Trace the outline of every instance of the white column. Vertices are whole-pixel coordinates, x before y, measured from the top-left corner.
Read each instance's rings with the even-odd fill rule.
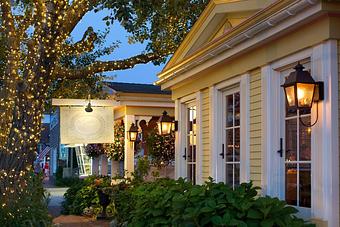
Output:
[[[104,154],[100,156],[101,160],[101,175],[106,176],[107,176],[108,172],[107,169],[108,171],[108,162],[107,158],[105,154]]]
[[[132,123],[135,123],[135,116],[133,115],[127,115],[124,117],[125,133],[125,142],[124,165],[124,169],[125,173],[127,170],[127,176],[132,176],[130,175],[134,170],[134,143],[130,142],[128,136],[128,131],[130,128]]]
[[[329,226],[339,226],[339,127],[339,123],[338,119],[339,115],[338,94],[339,90],[338,85],[339,80],[338,75],[338,65],[337,40],[329,40],[313,48],[311,63],[311,71],[314,79],[324,82],[324,100],[319,103],[319,119],[316,125],[312,129],[312,213],[312,217],[327,221]],[[313,104],[313,112],[315,113],[317,105]]]
[[[117,161],[111,160],[111,177],[117,177],[115,176],[119,175],[119,161]]]
[[[99,157],[94,157],[90,160],[92,161],[91,169],[92,167],[91,171],[92,175],[98,175],[99,173]]]

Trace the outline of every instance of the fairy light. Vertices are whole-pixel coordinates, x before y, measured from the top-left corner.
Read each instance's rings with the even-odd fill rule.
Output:
[[[139,55],[122,60],[110,61],[97,61],[90,65],[77,70],[66,68],[59,63],[64,56],[79,56],[84,53],[91,52],[98,37],[91,27],[87,29],[80,41],[73,44],[68,43],[67,40],[75,27],[87,12],[101,2],[97,0],[75,0],[70,4],[68,0],[36,0],[20,15],[13,15],[12,0],[0,0],[1,25],[0,30],[6,39],[5,45],[6,53],[6,63],[5,74],[1,76],[2,85],[0,90],[0,203],[2,207],[8,206],[9,202],[19,201],[27,186],[27,179],[32,169],[32,164],[36,155],[36,148],[40,139],[42,115],[44,111],[44,106],[48,93],[48,89],[54,79],[75,79],[82,78],[86,75],[90,76],[100,72],[127,69],[133,67],[137,64],[146,63],[162,57],[153,53]]]

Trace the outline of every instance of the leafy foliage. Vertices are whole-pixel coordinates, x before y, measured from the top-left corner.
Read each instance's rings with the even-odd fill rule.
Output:
[[[171,164],[174,161],[175,157],[175,136],[173,132],[169,135],[159,135],[156,130],[152,132],[151,132],[146,139],[146,141],[148,148],[148,153],[150,156],[153,164],[157,166],[163,166]]]
[[[101,7],[107,8],[111,9],[111,14],[103,19],[107,21],[108,25],[118,20],[125,29],[131,34],[129,38],[130,43],[142,43],[147,42],[146,51],[155,52],[163,56],[163,58],[154,61],[155,64],[165,62],[166,56],[174,52],[187,34],[209,1],[210,0],[155,0],[149,1],[117,0],[106,0]]]
[[[104,144],[104,146],[105,154],[111,159],[115,161],[123,161],[124,159],[124,147],[125,141],[124,143],[125,137],[124,121],[119,121],[114,123],[114,142],[111,144]]]
[[[306,224],[302,219],[298,219],[293,215],[298,212],[295,208],[288,206],[285,202],[281,201],[276,198],[264,197],[257,198],[257,187],[253,187],[251,183],[244,183],[234,190],[222,183],[214,183],[211,181],[203,185],[193,185],[183,179],[176,180],[164,179],[160,179],[153,182],[147,182],[128,187],[124,184],[116,186],[116,190],[113,196],[116,210],[116,220],[120,223],[128,223],[128,226],[246,226],[283,226],[305,226]]]
[[[48,196],[47,192],[43,189],[42,181],[43,175],[37,175],[32,172],[27,177],[28,186],[28,190],[16,201],[11,204],[6,204],[6,206],[2,206],[0,210],[0,220],[1,226],[7,227],[26,226],[32,226],[43,227],[51,225],[51,218],[50,218],[47,210]]]
[[[83,213],[84,209],[93,206],[99,205],[98,189],[110,186],[111,181],[109,177],[90,176],[81,181],[76,184],[73,184],[67,191],[64,196],[64,201],[62,204],[63,209],[62,214],[73,214],[80,215]]]
[[[102,144],[88,144],[85,148],[85,152],[88,156],[94,158],[92,157],[97,157],[101,155],[102,154],[104,154],[104,148]]]

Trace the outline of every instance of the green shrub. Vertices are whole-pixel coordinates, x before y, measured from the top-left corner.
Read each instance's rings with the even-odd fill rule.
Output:
[[[84,209],[94,205],[99,205],[98,189],[110,186],[111,179],[108,177],[91,176],[79,181],[77,184],[72,185],[66,192],[64,196],[64,200],[62,204],[63,209],[62,212],[64,214],[68,214],[81,215]]]
[[[0,209],[0,226],[5,227],[43,227],[51,225],[51,219],[48,213],[47,207],[48,203],[49,197],[48,193],[44,190],[42,182],[43,179],[42,174],[37,175],[32,172],[28,174],[27,179],[27,190],[23,192],[23,193],[19,199],[10,204],[8,204]]]
[[[214,183],[211,181],[203,185],[192,185],[184,180],[159,179],[154,182],[147,182],[127,187],[125,184],[116,186],[113,197],[116,210],[116,220],[120,223],[127,222],[129,226],[246,226],[306,226],[305,222],[301,219],[299,219],[294,216],[298,211],[294,208],[286,205],[286,203],[275,198],[265,197],[257,197],[257,187],[253,187],[251,183],[245,183],[241,185],[234,190],[222,183]]]

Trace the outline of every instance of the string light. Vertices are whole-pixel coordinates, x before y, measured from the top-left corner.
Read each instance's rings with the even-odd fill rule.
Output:
[[[10,202],[18,200],[27,186],[27,179],[32,169],[32,164],[36,155],[36,147],[40,140],[42,116],[44,112],[44,106],[48,93],[48,89],[53,81],[57,79],[77,79],[93,75],[100,72],[127,69],[133,67],[137,64],[146,63],[162,57],[153,53],[138,55],[124,60],[108,61],[97,61],[90,65],[79,69],[69,69],[59,63],[63,57],[73,55],[78,56],[83,53],[90,52],[94,49],[94,44],[98,37],[90,26],[86,31],[82,39],[78,42],[71,44],[67,41],[72,31],[85,14],[102,1],[96,0],[75,0],[71,3],[67,0],[36,0],[24,9],[23,15],[13,15],[13,0],[0,0],[1,25],[0,30],[5,37],[6,61],[5,73],[0,78],[2,85],[0,89],[0,196],[0,203],[3,208]]]

